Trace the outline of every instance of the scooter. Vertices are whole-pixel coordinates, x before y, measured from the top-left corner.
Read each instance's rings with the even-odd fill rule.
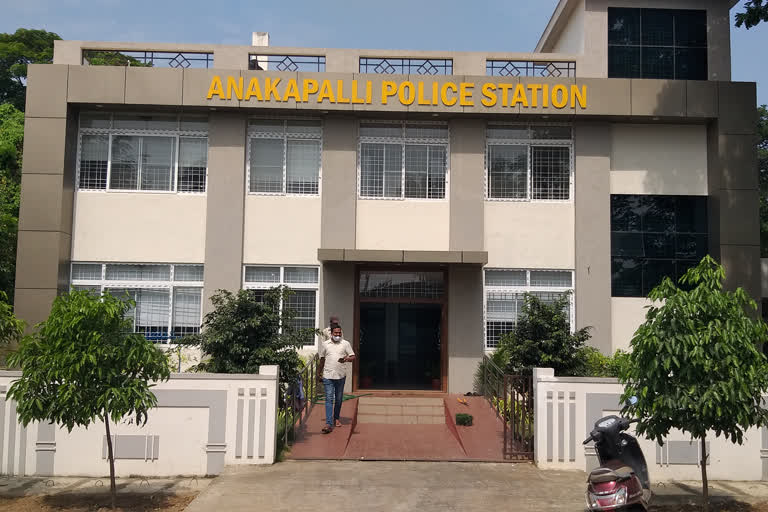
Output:
[[[600,465],[588,475],[586,496],[588,511],[638,511],[647,512],[652,495],[648,470],[645,458],[636,438],[624,432],[636,421],[612,415],[599,419],[583,445],[594,442]],[[637,398],[631,397],[629,403],[636,404]]]

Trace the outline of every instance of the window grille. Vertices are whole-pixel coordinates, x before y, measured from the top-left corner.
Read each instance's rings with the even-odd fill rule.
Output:
[[[80,131],[78,157],[77,185],[79,190],[109,190],[126,191],[205,192],[207,172],[207,118],[192,116],[144,115],[84,113],[80,117]]]
[[[291,289],[292,293],[286,298],[285,304],[281,304],[279,308],[288,307],[294,312],[292,327],[296,329],[314,328],[319,324],[317,302],[319,271],[318,267],[300,266],[272,266],[246,265],[244,269],[244,288],[250,291],[258,301],[263,301],[264,292],[272,288],[283,285]],[[304,340],[305,345],[314,345],[315,341],[311,337]]]
[[[491,76],[530,77],[548,77],[552,78],[571,77],[576,77],[576,61],[524,61],[502,60],[486,60],[486,75]]]
[[[572,195],[573,151],[571,126],[557,125],[491,125],[486,128],[486,198],[493,200],[538,200],[561,201],[571,200]]]
[[[254,119],[249,123],[248,166],[248,189],[250,193],[275,194],[318,195],[319,191],[319,179],[321,164],[322,129],[320,121],[308,120],[284,120]]]
[[[326,56],[296,55],[259,55],[251,54],[248,61],[250,70],[265,70],[288,71],[313,72],[325,72],[326,60]]]
[[[361,198],[417,199],[444,199],[446,194],[448,167],[448,144],[449,134],[447,125],[431,123],[402,123],[363,122],[360,126],[359,171],[359,194]]]
[[[359,64],[360,73],[396,74],[437,75],[453,75],[453,59],[438,59],[432,58],[426,59],[404,58],[388,58],[360,57]]]
[[[552,304],[567,293],[571,293],[566,312],[572,331],[575,323],[573,288],[573,271],[549,270],[486,269],[484,274],[485,284],[485,346],[488,351],[497,348],[502,336],[514,328],[523,309],[526,293],[536,296],[546,304]]]
[[[442,272],[396,272],[362,271],[360,275],[360,297],[371,298],[402,298],[425,299],[440,299],[445,293],[444,277]]]
[[[72,287],[77,290],[90,290],[96,293],[105,292],[122,299],[128,298],[136,303],[127,313],[127,318],[131,319],[134,331],[157,343],[171,343],[174,338],[199,332],[202,320],[203,265],[124,264],[82,263],[72,263],[71,281]],[[179,286],[174,282],[182,282],[184,286]]]

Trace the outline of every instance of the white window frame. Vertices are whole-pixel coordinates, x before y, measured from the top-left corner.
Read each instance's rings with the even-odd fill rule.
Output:
[[[575,163],[573,137],[573,125],[566,123],[540,123],[530,124],[510,122],[488,122],[485,127],[486,133],[486,140],[484,156],[484,197],[486,201],[501,202],[525,202],[548,203],[569,203],[574,202],[574,179]],[[489,156],[490,146],[527,146],[527,164],[526,197],[522,198],[501,198],[491,197],[489,193],[490,171],[490,160]],[[569,199],[533,199],[533,160],[532,156],[533,148],[543,146],[569,148]],[[571,131],[571,139],[517,139],[489,138],[488,133],[488,126],[524,126],[530,130],[537,127],[569,127]]]
[[[448,123],[444,121],[407,121],[365,119],[358,121],[358,135],[360,131],[360,125],[367,123],[400,125],[401,137],[382,137],[358,136],[357,159],[357,198],[363,200],[406,201],[417,201],[440,202],[448,201],[450,193],[450,178],[451,160],[450,129]],[[444,145],[446,153],[445,178],[444,198],[433,198],[425,197],[421,198],[405,197],[405,177],[406,153],[405,149],[407,145],[421,145],[425,146],[436,145]],[[400,173],[401,185],[400,197],[370,196],[362,195],[362,147],[363,143],[382,144],[393,144],[401,146],[401,168]],[[447,138],[412,138],[406,137],[406,125],[436,125],[445,126],[449,132]]]
[[[249,122],[253,120],[261,120],[280,121],[284,124],[282,132],[269,132],[252,130],[249,124],[247,135],[246,164],[246,195],[261,196],[313,197],[320,197],[322,190],[322,166],[324,125],[321,119],[308,117],[271,117],[262,116],[249,118]],[[289,140],[319,140],[320,152],[318,167],[318,190],[316,194],[287,193],[287,144]],[[252,142],[254,138],[277,140],[283,140],[283,173],[282,192],[252,192],[250,187],[251,175],[251,160]],[[287,133],[287,125],[288,121],[319,121],[320,134],[305,133]]]
[[[484,350],[488,353],[493,352],[499,347],[488,347],[488,329],[487,329],[488,317],[487,301],[489,293],[510,293],[521,294],[537,292],[550,293],[562,293],[571,292],[569,299],[569,325],[571,333],[575,332],[575,272],[571,269],[503,268],[489,268],[487,267],[483,269],[483,330]],[[538,272],[569,272],[571,276],[571,287],[558,287],[536,286],[531,286],[531,271]],[[487,271],[514,271],[526,273],[526,284],[523,286],[515,286],[511,285],[503,286],[494,286],[486,284],[486,276]]]
[[[180,138],[204,139],[208,147],[208,131],[180,130],[180,123],[182,119],[181,115],[176,116],[176,123],[179,128],[175,130],[127,129],[112,127],[114,115],[109,113],[110,121],[110,128],[102,128],[78,127],[78,140],[76,162],[76,170],[75,191],[85,193],[132,193],[155,194],[177,194],[206,195],[208,186],[208,161],[206,157],[205,184],[205,191],[178,191],[179,164],[180,154]],[[138,187],[141,182],[141,172],[142,164],[140,158],[137,163],[137,189],[114,189],[110,187],[112,164],[112,144],[114,136],[167,137],[175,138],[174,161],[172,167],[172,190],[143,190]],[[108,135],[108,148],[106,185],[105,189],[80,189],[80,176],[82,141],[84,135]],[[139,148],[139,156],[141,153],[141,142]],[[141,115],[143,114],[131,113],[131,115]]]
[[[168,312],[168,338],[164,341],[154,341],[155,344],[171,347],[178,346],[170,341],[174,327],[173,321],[174,303],[174,289],[179,288],[199,288],[201,293],[200,326],[202,326],[203,316],[203,281],[175,281],[175,269],[176,265],[184,266],[189,265],[203,265],[199,263],[169,264],[152,262],[130,263],[110,263],[87,261],[75,261],[70,264],[70,276],[73,275],[73,267],[80,264],[101,265],[101,278],[97,280],[70,279],[70,286],[88,286],[99,287],[99,293],[103,294],[105,289],[147,289],[168,290],[169,295]],[[169,281],[154,280],[149,281],[129,280],[106,280],[106,265],[114,266],[155,265],[170,265]]]
[[[320,308],[319,303],[320,270],[319,266],[307,265],[292,265],[288,264],[284,265],[270,264],[244,264],[242,270],[242,274],[241,278],[243,289],[248,290],[268,290],[280,286],[284,286],[292,290],[301,291],[315,291],[315,328],[319,328],[320,323],[319,312]],[[285,283],[285,267],[296,268],[317,269],[318,273],[318,279],[316,283]],[[279,268],[279,282],[246,282],[246,268]],[[317,348],[317,337],[313,336],[314,343],[302,346],[305,348]],[[283,305],[281,300],[279,307],[279,312],[282,317]]]

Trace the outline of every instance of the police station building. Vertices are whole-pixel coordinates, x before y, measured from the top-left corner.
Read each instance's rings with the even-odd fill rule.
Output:
[[[71,287],[131,293],[137,304],[132,316],[136,330],[161,344],[199,330],[215,290],[266,289],[283,283],[296,291],[289,301],[300,327],[324,327],[330,314],[337,314],[359,357],[348,379],[354,390],[469,391],[477,364],[516,323],[527,291],[549,301],[569,291],[571,326],[593,326],[591,344],[607,354],[626,346],[644,317],[645,295],[665,276],[675,278],[708,253],[725,263],[729,286],[743,286],[755,299],[760,296],[758,189],[755,148],[756,85],[731,81],[729,11],[736,0],[560,0],[533,53],[451,52],[270,47],[267,34],[257,33],[251,46],[236,46],[56,41],[53,65],[31,65],[29,71],[15,305],[19,316],[32,324],[47,318],[53,298]],[[100,66],[116,52],[131,58],[128,66]]]

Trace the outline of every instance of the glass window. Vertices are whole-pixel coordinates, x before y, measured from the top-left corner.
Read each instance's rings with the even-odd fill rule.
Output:
[[[438,299],[444,295],[443,272],[398,272],[360,271],[360,296],[368,298],[407,298]]]
[[[707,60],[707,18],[705,10],[695,10],[608,8],[608,77],[613,78],[644,78],[704,80],[708,79]]]
[[[141,333],[150,340],[160,343],[170,343],[175,338],[199,332],[201,323],[203,265],[124,264],[84,263],[73,263],[71,284],[74,289],[89,289],[98,293],[103,286],[106,292],[118,298],[134,300],[135,304],[125,315],[132,320],[134,332]],[[174,282],[170,282],[171,270],[173,269]],[[173,283],[184,282],[182,287]],[[103,269],[106,279],[101,279]]]
[[[80,189],[98,190],[106,188],[109,153],[109,135],[96,134],[90,135],[84,134],[81,138],[80,159],[79,163],[80,175]]]
[[[707,197],[700,196],[611,195],[611,246],[612,268],[612,295],[618,297],[644,297],[667,276],[676,281],[686,270],[697,263],[708,251]]]
[[[571,161],[572,141],[571,126],[555,125],[532,125],[527,127],[498,125],[487,125],[487,143],[486,166],[487,170],[486,197],[490,199],[533,200],[570,200],[572,165]]]
[[[207,159],[208,149],[207,138],[200,138],[180,137],[179,143],[178,192],[205,192],[207,174]]]
[[[263,302],[265,292],[270,289],[282,285],[288,287],[291,291],[281,308],[290,308],[294,316],[292,326],[297,329],[315,328],[317,324],[317,300],[319,273],[318,267],[286,266],[266,266],[246,265],[244,275],[244,288],[248,290],[257,301]],[[311,335],[303,342],[307,345],[313,345],[314,341]]]
[[[80,118],[80,135],[77,180],[79,190],[88,190],[205,192],[207,173],[207,137],[200,134],[208,130],[206,117],[145,116],[108,114],[83,114]]]
[[[406,198],[437,199],[445,198],[446,190],[448,129],[447,125],[437,125],[410,123],[385,123],[365,122],[360,125],[360,196],[364,198],[387,198],[402,199]]]
[[[502,336],[514,328],[523,309],[526,293],[536,296],[545,303],[550,304],[561,298],[566,292],[571,294],[565,313],[569,319],[569,323],[573,326],[573,272],[569,270],[525,270],[485,269],[485,343],[486,349],[493,349],[497,347]]]
[[[319,191],[319,176],[321,164],[321,139],[322,130],[320,121],[308,120],[266,120],[254,119],[249,122],[249,189],[250,193],[317,195]]]

